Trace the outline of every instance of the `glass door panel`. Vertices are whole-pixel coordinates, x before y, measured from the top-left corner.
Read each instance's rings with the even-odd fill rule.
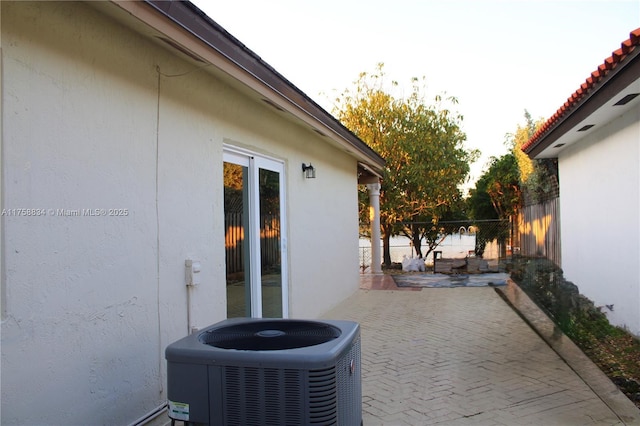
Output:
[[[238,164],[224,162],[224,202],[225,224],[225,249],[226,271],[227,318],[240,317],[251,317],[251,286],[250,262],[246,262],[249,248],[248,237],[248,193],[246,184],[248,179],[248,168]]]
[[[286,255],[284,185],[284,163],[230,149],[224,151],[224,193],[225,225],[227,317],[257,317],[284,318],[288,317],[288,303]]]
[[[280,220],[280,184],[279,173],[273,170],[259,169],[260,231],[261,279],[262,317],[279,318],[283,317],[282,306],[282,292]]]

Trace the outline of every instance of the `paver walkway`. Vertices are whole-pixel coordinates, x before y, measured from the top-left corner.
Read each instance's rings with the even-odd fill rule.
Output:
[[[399,289],[386,279],[363,276],[362,289],[327,314],[326,318],[355,320],[360,323],[362,335],[363,422],[365,426],[384,425],[611,425],[635,424],[640,417],[620,417],[545,343],[491,287]]]

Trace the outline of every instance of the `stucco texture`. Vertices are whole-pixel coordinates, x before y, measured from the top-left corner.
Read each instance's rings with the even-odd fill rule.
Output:
[[[223,144],[231,144],[280,159],[284,163],[288,224],[290,316],[317,318],[358,288],[356,159],[264,103],[233,88],[207,68],[188,61],[161,43],[142,36],[90,5],[78,2],[2,2],[2,84],[3,92],[2,187],[4,209],[42,209],[46,214],[2,217],[5,243],[2,336],[2,424],[64,423],[69,424],[127,424],[164,403],[166,397],[164,348],[187,333],[185,259],[200,260],[202,281],[192,293],[192,322],[201,327],[226,318],[226,307],[222,162]],[[314,162],[317,179],[303,179],[300,163]]]
[[[636,335],[640,335],[640,205],[640,147],[637,139],[640,134],[640,112],[635,108],[569,148],[559,158],[560,202],[562,234],[562,265],[565,277],[579,286],[580,292],[592,300],[598,306],[611,305],[611,309],[604,310],[611,322],[627,328]]]

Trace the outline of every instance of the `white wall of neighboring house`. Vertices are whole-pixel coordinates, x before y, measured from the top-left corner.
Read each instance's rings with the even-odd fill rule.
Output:
[[[579,286],[579,291],[600,306],[613,324],[626,327],[636,335],[640,335],[640,131],[640,110],[635,108],[566,149],[558,158],[561,201],[562,251],[562,265],[565,277]],[[605,305],[613,305],[612,311]]]
[[[289,226],[290,316],[316,318],[358,289],[357,160],[327,143],[311,130],[285,119],[267,104],[242,95],[204,69],[199,69],[83,2],[2,2],[2,193],[4,209],[41,209],[47,213],[39,216],[3,216],[2,424],[88,424],[127,424],[157,407],[166,400],[164,347],[186,334],[187,323],[184,263],[189,257],[202,263],[202,282],[193,293],[193,323],[203,327],[226,317],[222,162],[223,142],[282,159],[285,163]],[[123,216],[66,216],[83,209],[127,209]],[[300,163],[314,163],[317,179],[303,179]]]

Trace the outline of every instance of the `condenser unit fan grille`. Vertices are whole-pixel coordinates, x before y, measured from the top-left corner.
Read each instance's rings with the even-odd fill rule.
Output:
[[[280,320],[276,321],[262,321],[253,323],[233,325],[210,330],[200,336],[200,342],[217,348],[256,351],[261,350],[281,350],[299,348],[321,344],[337,338],[342,334],[339,329],[329,324],[311,321],[293,321]]]

